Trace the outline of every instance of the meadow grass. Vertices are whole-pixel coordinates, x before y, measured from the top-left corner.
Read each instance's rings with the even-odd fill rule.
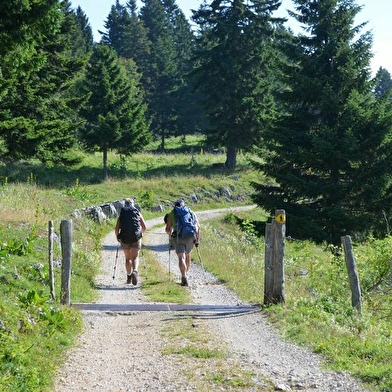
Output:
[[[75,209],[134,196],[143,203],[143,214],[148,219],[163,213],[148,211],[148,206],[162,204],[167,210],[174,199],[182,195],[189,201],[192,194],[199,196],[199,202],[190,205],[196,210],[246,204],[252,191],[249,181],[259,177],[247,164],[247,157],[241,154],[239,167],[234,174],[212,169],[212,163],[223,161],[225,157],[194,150],[188,154],[177,152],[184,148],[178,141],[171,146],[172,154],[145,153],[135,156],[123,167],[124,162],[114,155],[110,157],[112,177],[106,181],[100,180],[100,156],[96,154],[86,156],[86,160],[74,169],[57,168],[45,169],[34,163],[0,167],[0,391],[23,391],[44,390],[50,387],[56,367],[60,364],[64,353],[82,330],[80,315],[73,310],[60,305],[58,299],[49,299],[47,256],[47,229],[49,220],[53,221],[57,233],[62,219],[69,219]],[[380,240],[371,239],[365,244],[353,244],[362,286],[363,313],[359,316],[351,306],[349,284],[342,252],[305,241],[286,240],[285,269],[285,303],[263,310],[282,335],[325,356],[333,369],[350,371],[377,391],[392,391],[391,302],[391,238]],[[264,255],[263,223],[267,218],[265,212],[258,208],[254,211],[228,214],[221,219],[203,223],[203,233],[200,248],[204,266],[246,301],[263,303]],[[72,302],[87,302],[95,299],[94,279],[99,270],[101,240],[115,225],[110,221],[100,226],[89,218],[85,217],[74,221]],[[172,282],[152,254],[146,251],[148,276],[142,291],[153,301],[185,303],[190,300],[187,290]],[[215,356],[220,347],[204,347],[197,351],[190,344],[176,355]],[[218,192],[222,187],[231,190],[233,200],[228,200]],[[60,247],[55,244],[54,261],[61,261]],[[56,293],[59,294],[59,267],[56,267]],[[235,381],[240,385],[248,379],[246,373]],[[218,370],[211,378],[218,382],[221,374]],[[186,334],[180,324],[177,333]],[[39,370],[43,368],[49,370],[43,374]]]
[[[392,391],[392,345],[391,332],[392,308],[391,285],[384,274],[384,279],[379,281],[377,274],[369,265],[373,259],[376,267],[389,263],[392,258],[392,248],[386,249],[392,239],[373,241],[369,244],[356,245],[355,249],[359,274],[368,285],[363,284],[362,303],[362,315],[351,306],[351,292],[343,253],[332,252],[327,246],[316,245],[307,241],[286,240],[285,249],[285,303],[264,309],[270,320],[284,337],[309,348],[325,357],[331,369],[349,372],[363,381],[371,388],[378,391]],[[264,250],[263,237],[254,238],[252,226],[248,223],[241,231],[231,214],[219,220],[210,221],[203,226],[203,260],[205,267],[219,277],[222,282],[232,289],[245,301],[263,303],[264,271]],[[259,211],[252,215],[263,219],[264,211]],[[374,286],[374,282],[379,282],[380,286]],[[384,253],[380,255],[380,248]]]

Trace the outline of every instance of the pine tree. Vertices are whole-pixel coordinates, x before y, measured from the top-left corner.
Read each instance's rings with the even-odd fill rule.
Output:
[[[119,56],[123,56],[124,51],[126,47],[125,38],[125,32],[126,28],[130,23],[130,17],[125,6],[121,5],[118,0],[116,0],[116,4],[111,7],[111,11],[107,18],[104,25],[106,29],[107,33],[99,31],[102,36],[101,42],[112,47],[116,51]]]
[[[48,29],[43,34],[44,38],[39,45],[40,59],[39,66],[24,73],[14,79],[5,100],[1,104],[1,109],[4,113],[3,136],[5,150],[2,156],[8,159],[37,158],[46,165],[51,165],[60,163],[71,164],[76,162],[78,157],[75,153],[77,143],[76,134],[77,118],[75,101],[70,90],[85,64],[85,59],[78,57],[81,52],[74,49],[75,38],[79,32],[75,17],[68,1],[63,1],[60,7],[55,11],[59,13],[57,31]]]
[[[354,18],[362,8],[350,0],[335,0],[325,1],[295,0],[296,12],[291,13],[302,24],[306,34],[300,34],[286,49],[295,66],[287,70],[287,75],[291,81],[291,91],[282,94],[280,103],[284,116],[274,129],[263,136],[269,153],[261,155],[261,160],[254,165],[271,180],[269,184],[254,184],[256,193],[254,199],[259,205],[271,212],[278,207],[286,210],[288,217],[287,231],[293,237],[306,238],[338,244],[342,235],[366,235],[384,220],[382,210],[389,216],[391,212],[391,195],[390,167],[392,163],[390,102],[375,99],[370,78],[370,67],[372,36],[367,32],[359,35],[365,25],[354,26]]]
[[[384,97],[388,95],[392,98],[392,80],[391,75],[387,69],[380,67],[377,72],[376,77],[376,86],[375,91],[376,97],[380,98]]]
[[[172,29],[171,35],[176,53],[177,70],[176,85],[175,91],[172,96],[175,110],[175,129],[176,134],[181,135],[192,134],[204,128],[206,123],[206,119],[202,108],[200,95],[195,92],[192,80],[189,76],[193,69],[193,65],[192,57],[195,46],[195,37],[189,22],[174,0],[163,0],[164,8]]]
[[[127,11],[129,15],[129,21],[124,27],[124,48],[122,56],[127,59],[133,59],[140,71],[148,67],[148,57],[150,54],[150,49],[151,43],[148,38],[147,34],[147,30],[139,17],[137,10],[136,0],[131,0],[126,3]]]
[[[94,42],[92,30],[86,15],[80,7],[77,7],[75,14],[75,20],[78,27],[78,31],[75,35],[73,42],[75,43],[74,47],[75,47],[74,55],[75,57],[80,50],[81,55],[91,52]]]
[[[238,149],[249,150],[255,144],[259,144],[262,129],[267,126],[275,116],[273,92],[276,87],[275,80],[279,64],[279,55],[274,45],[275,24],[279,25],[281,20],[272,18],[272,14],[279,6],[279,1],[245,1],[241,0],[217,1],[202,5],[192,18],[200,26],[195,57],[196,68],[193,74],[199,91],[202,96],[210,127],[207,134],[207,144],[226,147],[226,167],[231,170],[235,169]]]
[[[137,83],[127,72],[124,64],[118,59],[115,51],[105,44],[101,43],[95,45],[86,74],[84,89],[89,98],[81,112],[82,116],[86,119],[86,125],[82,136],[87,148],[93,151],[100,151],[103,155],[103,171],[104,179],[108,178],[108,152],[113,149],[120,153],[129,155],[142,149],[151,140],[145,115],[146,108],[142,101]]]
[[[147,68],[141,69],[142,75],[142,82],[147,94],[148,110],[149,116],[152,120],[152,128],[155,134],[160,135],[161,139],[161,149],[164,149],[165,138],[168,133],[172,131],[175,126],[176,114],[176,108],[174,95],[177,88],[178,76],[178,62],[175,60],[177,55],[172,36],[172,27],[165,11],[165,8],[160,0],[143,0],[144,5],[141,10],[140,17],[148,31],[148,38],[151,43],[151,51],[148,60]]]

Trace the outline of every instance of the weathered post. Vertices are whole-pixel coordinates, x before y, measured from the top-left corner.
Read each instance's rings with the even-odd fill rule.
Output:
[[[284,266],[285,244],[285,228],[286,216],[284,210],[275,210],[275,217],[272,221],[269,229],[266,230],[266,235],[270,229],[270,240],[266,244],[266,255],[268,259],[266,257],[266,275],[264,305],[276,304],[278,303],[285,302],[285,289]]]
[[[60,226],[61,241],[62,259],[61,287],[61,303],[64,305],[70,305],[70,290],[71,282],[70,284],[71,272],[72,250],[72,220],[62,220]]]
[[[361,292],[358,273],[355,261],[355,259],[352,247],[351,238],[349,235],[341,237],[342,242],[345,254],[345,258],[346,266],[348,272],[351,290],[352,296],[352,306],[357,309],[358,313],[361,314]]]
[[[271,248],[272,248],[271,239],[271,223],[267,223],[265,231],[265,265],[264,288],[264,306],[271,304],[271,297],[273,289],[273,280],[272,261],[271,257],[272,255]]]
[[[50,295],[53,300],[55,299],[55,288],[54,279],[53,258],[53,221],[49,221],[48,226],[48,238],[49,268],[49,273],[50,291]]]

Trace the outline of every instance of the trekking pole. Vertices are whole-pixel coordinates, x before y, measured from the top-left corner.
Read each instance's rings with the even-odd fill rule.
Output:
[[[204,272],[205,270],[202,260],[198,246],[194,246],[196,247],[196,249],[199,259],[200,263],[203,270]]]
[[[119,248],[120,244],[118,242],[116,253],[114,268],[113,275],[113,281],[115,278],[116,269],[118,258]]]
[[[143,260],[144,267],[145,271],[147,269],[145,256],[144,253],[144,247],[142,244],[141,251],[141,256]]]
[[[171,250],[170,235],[169,238],[169,258],[168,265],[169,269],[168,267],[169,275],[169,282],[171,279],[171,274],[170,276],[171,272],[170,264],[171,258]]]

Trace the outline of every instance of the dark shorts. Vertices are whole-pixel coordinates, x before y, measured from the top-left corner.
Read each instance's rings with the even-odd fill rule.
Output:
[[[128,244],[121,242],[121,245],[122,249],[128,249],[132,248],[137,249],[141,249],[142,243],[141,239],[139,239],[139,240],[131,244]]]
[[[176,251],[177,255],[179,253],[190,253],[194,247],[195,237],[194,235],[189,235],[183,238],[177,237],[179,238],[175,237],[172,238],[174,247]]]

